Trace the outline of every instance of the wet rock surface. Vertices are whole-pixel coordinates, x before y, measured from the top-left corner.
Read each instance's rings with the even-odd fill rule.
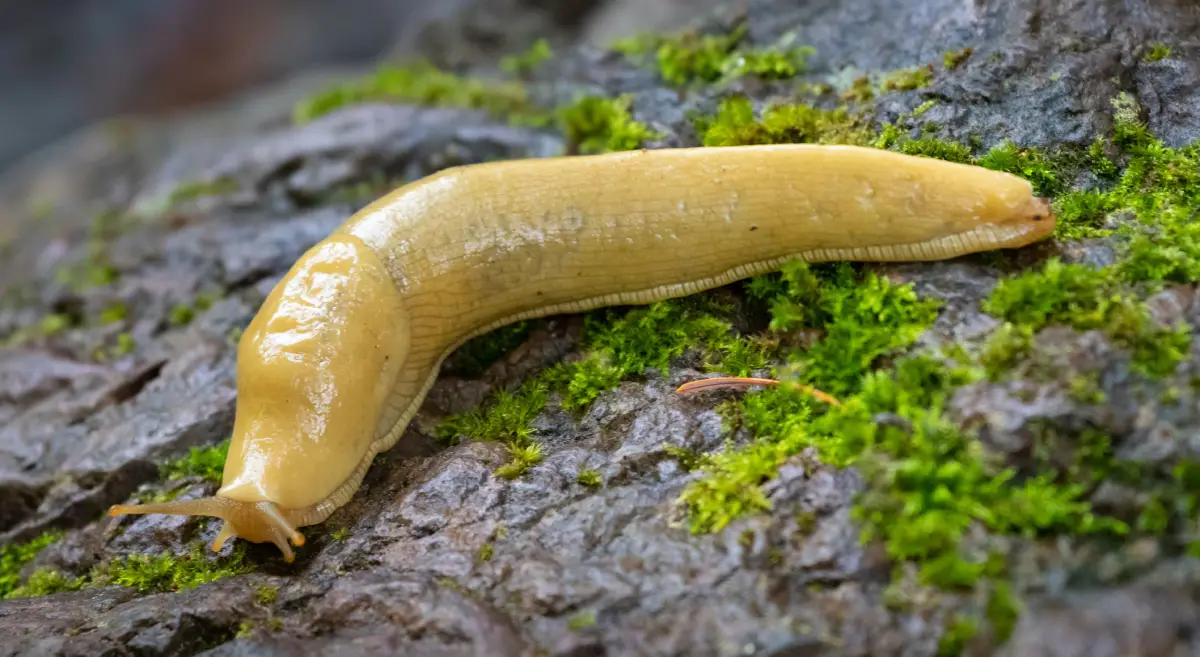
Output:
[[[674,388],[699,374],[685,363],[618,386],[577,415],[551,402],[533,423],[545,458],[516,480],[493,474],[509,457],[499,443],[444,444],[433,435],[439,418],[474,407],[492,390],[513,387],[537,369],[577,354],[578,318],[553,318],[502,361],[477,377],[443,376],[397,448],[379,457],[355,498],[309,536],[294,565],[284,564],[270,545],[244,548],[253,571],[176,592],[145,594],[119,585],[0,602],[0,655],[644,655],[934,655],[956,602],[934,598],[896,609],[887,605],[893,567],[874,544],[862,545],[850,508],[862,485],[858,472],[823,465],[810,450],[790,458],[767,490],[773,511],[739,520],[714,535],[692,535],[681,519],[678,495],[693,478],[678,450],[713,451],[747,436],[726,434],[713,397],[679,397]],[[129,183],[119,196],[140,218],[105,240],[102,259],[114,282],[78,291],[54,278],[55,266],[90,256],[85,231],[43,244],[36,266],[13,269],[10,287],[30,291],[22,304],[0,310],[0,325],[14,326],[55,313],[73,325],[0,352],[0,545],[24,542],[51,528],[67,532],[25,568],[48,566],[75,577],[112,555],[172,553],[185,558],[190,542],[212,540],[217,526],[176,517],[101,518],[104,509],[159,479],[158,463],[229,436],[236,393],[236,336],[292,262],[364,202],[338,193],[374,179],[411,180],[451,164],[556,154],[563,142],[552,130],[510,126],[479,112],[373,104],[347,108],[312,123],[221,135],[193,148],[185,144],[123,170]],[[753,0],[742,7],[752,41],[768,45],[788,31],[818,50],[811,63],[814,80],[850,80],[857,72],[919,66],[939,60],[943,51],[971,46],[976,54],[927,88],[882,96],[876,107],[885,121],[937,98],[922,120],[941,125],[944,138],[1039,145],[1086,144],[1112,127],[1107,99],[1123,89],[1142,97],[1150,127],[1172,145],[1200,138],[1200,51],[1188,38],[1200,24],[1200,11],[1188,3],[1108,0],[959,2]],[[1169,405],[1127,393],[1128,359],[1100,333],[1047,329],[1036,341],[1035,366],[1093,376],[1108,401],[1092,405],[1034,374],[1017,382],[980,382],[958,391],[949,410],[994,450],[1021,455],[1040,426],[1096,426],[1120,436],[1122,455],[1149,462],[1198,451],[1195,389],[1176,390]],[[1012,655],[1174,655],[1197,650],[1196,575],[1185,569],[1144,573],[1147,559],[1132,547],[1112,569],[1137,576],[1060,587],[1032,600],[1003,650]],[[587,49],[562,55],[533,87],[541,94],[566,97],[579,88],[632,93],[638,118],[666,133],[660,145],[693,145],[689,111],[716,107],[714,95],[665,90],[652,72]],[[927,341],[972,342],[995,328],[978,306],[1003,272],[981,257],[950,263],[884,266],[876,270],[947,302]],[[1172,289],[1151,303],[1158,321],[1200,323],[1194,289]],[[175,206],[166,201],[181,182],[233,180],[228,191]],[[1105,243],[1065,248],[1071,261],[1105,262]],[[172,484],[183,498],[212,494],[216,485],[193,478]],[[1160,40],[1177,44],[1168,60],[1144,62],[1145,44]],[[1118,507],[1132,494],[1115,484],[1101,498]],[[109,323],[84,321],[117,304],[124,316]],[[1200,371],[1200,354],[1181,364],[1181,378]],[[584,469],[598,473],[599,486],[579,483]],[[993,654],[984,636],[977,654]]]

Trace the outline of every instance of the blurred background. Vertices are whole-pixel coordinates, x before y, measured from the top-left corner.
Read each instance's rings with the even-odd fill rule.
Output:
[[[133,114],[163,116],[227,100],[262,86],[292,82],[294,95],[320,84],[325,77],[368,68],[384,56],[422,55],[448,68],[496,61],[502,55],[521,50],[542,37],[556,47],[580,41],[601,42],[645,30],[666,29],[684,23],[721,0],[103,0],[42,0],[35,2],[0,0],[0,172],[9,168],[22,157],[100,119]]]

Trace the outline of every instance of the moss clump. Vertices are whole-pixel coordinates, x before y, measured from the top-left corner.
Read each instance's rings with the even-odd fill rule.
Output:
[[[237,542],[230,557],[211,556],[202,544],[195,544],[188,555],[179,558],[169,554],[154,555],[132,554],[103,564],[94,569],[90,577],[96,586],[116,585],[134,588],[141,593],[170,592],[194,588],[202,584],[235,575],[249,572],[253,569],[245,560],[245,542]]]
[[[173,326],[184,326],[191,323],[198,313],[208,310],[219,297],[216,293],[200,293],[190,304],[186,303],[177,304],[170,309],[168,316],[168,323]]]
[[[583,469],[578,472],[576,480],[578,484],[591,488],[598,488],[602,483],[602,479],[601,474],[598,470],[592,469]]]
[[[1167,44],[1160,42],[1154,42],[1143,57],[1143,61],[1148,62],[1156,62],[1171,56],[1172,52],[1172,48]]]
[[[710,368],[718,368],[735,375],[745,375],[766,365],[767,349],[764,345],[733,336],[731,324],[697,299],[669,300],[632,308],[605,308],[586,315],[583,341],[584,355],[579,361],[557,365],[528,380],[516,391],[500,391],[478,409],[448,418],[439,425],[437,432],[441,439],[451,441],[462,439],[499,441],[508,446],[512,461],[496,474],[503,476],[517,476],[541,459],[540,449],[534,441],[535,431],[531,424],[554,394],[562,407],[571,410],[582,410],[601,393],[614,387],[623,380],[641,375],[652,368],[664,373],[672,360],[693,349],[701,352]]]
[[[931,324],[936,315],[937,303],[917,298],[910,286],[898,286],[872,274],[862,275],[847,263],[817,269],[796,261],[785,266],[779,275],[758,277],[749,284],[749,292],[766,302],[772,314],[770,329],[782,332],[820,332],[824,337],[789,357],[785,377],[840,396],[854,393],[864,372],[881,358],[904,348]],[[783,462],[812,443],[804,427],[812,420],[812,399],[783,385],[746,398],[741,406],[739,420],[760,439],[741,449],[728,449],[707,459],[701,468],[708,476],[689,485],[681,497],[689,512],[689,523],[693,532],[717,531],[743,514],[770,509],[761,486],[775,476]]]
[[[885,77],[882,83],[883,90],[888,92],[899,91],[910,91],[927,87],[932,83],[934,71],[933,65],[921,66],[892,72]]]
[[[943,55],[943,69],[947,71],[951,71],[956,69],[964,63],[973,53],[973,49],[969,46],[960,50],[946,51]]]
[[[740,24],[727,34],[705,35],[687,31],[671,36],[658,36],[648,35],[615,43],[614,48],[632,59],[641,61],[648,53],[653,53],[661,76],[666,82],[680,87],[695,83],[712,84],[728,82],[744,76],[751,76],[767,79],[785,79],[794,77],[803,71],[808,57],[816,53],[811,47],[792,47],[789,36],[773,47],[755,48],[742,45],[746,35],[745,24]]]
[[[1172,372],[1187,354],[1191,339],[1188,327],[1157,327],[1153,321],[1148,307],[1129,291],[1122,288],[1116,273],[1120,266],[1102,269],[1081,265],[1064,264],[1052,259],[1042,269],[1001,281],[983,305],[984,310],[1005,320],[1035,330],[1053,323],[1066,324],[1078,330],[1102,330],[1117,344],[1132,351],[1134,367],[1149,376],[1163,376]]]
[[[387,64],[379,67],[375,73],[362,79],[342,84],[319,93],[297,104],[292,113],[295,123],[306,123],[345,106],[369,102],[398,102],[437,106],[486,110],[495,115],[505,117],[538,115],[529,102],[525,89],[518,84],[461,77],[441,70],[427,62],[420,61],[402,65]]]
[[[596,619],[595,612],[591,611],[587,611],[573,616],[568,622],[568,629],[574,632],[578,632],[596,625]]]
[[[62,538],[62,534],[58,532],[47,532],[23,544],[17,544],[0,547],[0,599],[9,597],[20,584],[20,573],[23,567],[29,562],[44,548],[56,542]]]
[[[1033,185],[1035,194],[1042,196],[1055,196],[1063,190],[1065,183],[1056,172],[1057,167],[1044,152],[1037,149],[1021,148],[1011,141],[1004,141],[991,149],[975,163],[981,167],[1014,174],[1026,179]]]
[[[844,109],[824,110],[802,104],[769,106],[763,110],[761,118],[757,118],[751,101],[741,95],[723,100],[715,117],[702,117],[695,122],[695,128],[704,146],[723,146],[790,143],[845,144],[866,144],[869,140],[869,133],[859,125],[859,121]]]
[[[255,600],[257,604],[264,606],[269,606],[274,604],[278,598],[278,587],[267,585],[262,585],[257,588],[255,592]]]
[[[556,113],[558,124],[575,151],[586,154],[639,149],[647,140],[657,139],[660,135],[632,118],[629,109],[632,99],[629,95],[613,99],[586,95],[570,105],[560,108]]]
[[[930,136],[926,136],[916,139],[904,139],[897,142],[895,150],[906,154],[962,163],[972,163],[973,159],[970,147],[963,144],[943,140]]]
[[[527,76],[542,64],[553,57],[553,53],[548,41],[539,38],[528,50],[520,54],[503,57],[500,62],[500,69],[506,73],[519,76]]]
[[[238,191],[238,185],[236,181],[230,178],[223,177],[212,180],[193,181],[181,183],[169,194],[167,202],[169,206],[177,206],[196,199],[204,197],[226,195]]]
[[[513,323],[472,339],[458,349],[448,360],[446,370],[460,376],[471,377],[481,373],[525,341],[537,325],[534,321],[525,320]]]
[[[69,578],[60,571],[50,568],[40,568],[31,575],[26,583],[12,590],[6,597],[10,598],[35,597],[70,591],[77,591],[84,587],[87,582],[87,577]]]
[[[161,476],[165,479],[170,480],[193,476],[199,477],[209,482],[220,483],[231,440],[227,439],[211,447],[194,447],[190,448],[188,455],[167,463],[160,468]]]

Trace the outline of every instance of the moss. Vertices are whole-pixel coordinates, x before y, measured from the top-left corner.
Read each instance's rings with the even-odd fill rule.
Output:
[[[591,488],[597,488],[601,486],[602,482],[602,477],[600,471],[593,469],[582,469],[577,473],[576,481],[581,485]]]
[[[60,571],[50,568],[39,568],[29,578],[25,584],[13,589],[7,598],[35,597],[70,591],[80,590],[87,582],[87,577],[69,578]]]
[[[978,620],[970,616],[956,613],[951,616],[943,634],[939,640],[936,657],[955,657],[963,652],[968,642],[979,633]]]
[[[596,617],[594,611],[586,611],[572,617],[567,623],[568,627],[571,631],[576,632],[592,627],[596,624]]]
[[[101,312],[99,317],[99,321],[104,324],[118,323],[126,319],[128,312],[126,305],[120,302],[117,302],[110,305]]]
[[[973,50],[970,46],[959,50],[946,51],[943,55],[943,69],[947,71],[951,71],[956,69],[964,63],[973,53]]]
[[[1011,141],[1005,141],[991,149],[975,163],[981,167],[1014,174],[1026,179],[1033,185],[1035,194],[1042,196],[1054,196],[1062,191],[1064,184],[1055,171],[1056,167],[1051,163],[1049,158],[1040,150],[1021,148]]]
[[[794,77],[804,71],[807,58],[816,53],[811,47],[791,47],[789,36],[773,47],[755,48],[743,45],[746,29],[745,24],[739,24],[727,34],[702,34],[692,31],[684,31],[674,35],[646,35],[617,42],[613,48],[639,64],[652,52],[661,76],[667,83],[681,87],[696,83],[703,84],[725,83],[747,75],[767,79],[785,79]]]
[[[35,538],[23,544],[14,544],[0,547],[0,599],[8,597],[19,587],[21,570],[44,548],[56,542],[62,538],[61,532],[46,532]]]
[[[39,334],[47,336],[55,335],[62,332],[74,325],[75,322],[67,315],[63,314],[49,314],[42,319],[39,326]]]
[[[531,423],[544,408],[549,390],[547,384],[540,379],[532,379],[516,392],[502,390],[495,394],[488,405],[447,419],[438,426],[437,436],[452,443],[464,438],[478,441],[491,440],[519,446],[529,444],[534,432]]]
[[[992,627],[995,642],[999,644],[1006,642],[1011,635],[1022,609],[1021,605],[1013,593],[1011,585],[1004,581],[997,581],[992,584],[986,606],[986,615]]]
[[[182,557],[166,554],[155,555],[133,554],[104,563],[94,569],[91,578],[94,586],[117,585],[133,588],[141,593],[170,592],[194,588],[202,584],[252,571],[251,565],[245,561],[245,542],[237,542],[230,557],[211,556],[203,544],[194,544],[189,554]]]
[[[971,150],[968,146],[955,142],[947,141],[928,136],[917,139],[902,139],[897,141],[895,150],[907,154],[962,163],[972,163],[973,159]]]
[[[661,136],[644,125],[632,119],[629,109],[632,99],[629,95],[612,99],[595,96],[584,96],[572,104],[559,109],[556,113],[558,123],[574,151],[585,154],[632,150],[639,148],[647,141]]]
[[[231,440],[227,439],[211,447],[194,447],[190,448],[188,455],[167,463],[161,467],[161,476],[165,479],[169,480],[192,476],[199,477],[210,482],[217,483],[221,481],[224,466]]]
[[[1151,46],[1142,59],[1146,62],[1156,62],[1171,56],[1172,52],[1172,48],[1167,44],[1160,42],[1154,42]]]
[[[872,274],[862,275],[846,263],[818,268],[794,261],[785,266],[780,274],[755,278],[748,287],[751,294],[764,300],[771,309],[771,330],[784,332],[820,331],[824,336],[789,359],[786,376],[836,395],[853,394],[863,373],[876,361],[910,344],[935,319],[937,303],[917,298],[910,286],[898,286]],[[761,486],[775,476],[783,462],[812,443],[804,427],[811,421],[811,399],[782,385],[746,398],[742,407],[741,422],[760,439],[740,449],[729,448],[712,456],[701,468],[708,476],[689,485],[680,498],[687,508],[692,532],[717,531],[744,514],[769,510],[770,506]]]
[[[548,42],[544,39],[539,39],[532,44],[528,50],[520,54],[503,57],[500,62],[501,70],[512,75],[527,76],[545,62],[553,57],[553,52]]]
[[[251,636],[256,626],[254,622],[249,620],[246,620],[239,623],[237,632],[235,634],[235,638],[247,638]]]
[[[460,376],[469,377],[477,376],[525,341],[529,336],[537,324],[532,321],[519,321],[474,338],[458,349],[448,360],[446,370]]]
[[[882,83],[883,90],[888,92],[897,91],[910,91],[928,87],[932,82],[934,71],[933,65],[921,66],[892,72],[885,77]]]
[[[212,180],[204,180],[184,182],[179,184],[169,195],[167,201],[168,205],[174,207],[202,197],[226,195],[238,191],[238,183],[231,178],[223,177]]]
[[[1187,327],[1162,328],[1155,325],[1148,307],[1120,285],[1115,273],[1120,265],[1101,269],[1079,264],[1064,264],[1053,258],[1039,270],[1001,281],[982,305],[984,311],[1033,330],[1052,324],[1066,324],[1080,331],[1102,330],[1117,344],[1132,351],[1134,367],[1150,376],[1163,376],[1170,373],[1186,355],[1191,338]]]
[[[510,456],[510,461],[495,471],[496,476],[507,479],[515,479],[542,460],[541,444],[531,443],[526,445],[507,445]]]
[[[670,457],[676,461],[681,469],[687,472],[694,471],[711,462],[711,457],[707,453],[694,449],[673,445],[669,445],[664,448],[664,452]]]
[[[693,300],[671,299],[625,311],[612,307],[586,316],[583,343],[587,353],[583,359],[554,373],[555,384],[562,393],[562,405],[569,409],[582,409],[604,391],[615,387],[621,380],[640,375],[650,369],[666,372],[671,361],[693,348],[705,352],[711,368],[720,368],[725,354],[743,355],[733,347],[736,341],[731,335],[731,326],[727,321],[708,312]]]
[[[340,527],[332,532],[330,535],[330,538],[335,541],[341,542],[347,540],[350,535],[350,530],[344,527]]]
[[[261,585],[255,591],[255,601],[260,605],[265,606],[269,606],[274,604],[278,598],[278,587],[267,585]]]
[[[825,110],[802,104],[769,106],[763,110],[761,119],[756,118],[754,109],[749,99],[736,95],[721,102],[716,117],[702,117],[696,121],[695,128],[704,146],[724,146],[787,143],[852,144],[865,144],[869,139],[869,133],[845,109]]]
[[[184,326],[191,323],[198,313],[208,310],[220,296],[213,292],[206,292],[198,295],[189,303],[177,304],[171,308],[168,314],[168,323],[173,326]]]
[[[485,562],[490,561],[494,554],[494,546],[490,541],[482,545],[477,554],[477,561],[482,563]]]
[[[345,106],[369,102],[398,102],[425,105],[486,110],[499,117],[527,116],[532,118],[540,114],[531,106],[524,87],[518,84],[462,77],[441,70],[427,62],[419,61],[402,65],[388,64],[379,67],[372,75],[335,86],[301,101],[292,111],[295,123],[306,123]]]

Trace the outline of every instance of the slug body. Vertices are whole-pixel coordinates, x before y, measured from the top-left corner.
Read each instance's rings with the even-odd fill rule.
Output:
[[[1053,233],[1054,219],[1046,200],[1034,197],[1028,181],[1006,173],[875,149],[837,146],[780,145],[635,151],[600,155],[500,162],[451,168],[403,187],[369,205],[301,257],[268,298],[243,335],[239,348],[236,420],[222,486],[214,498],[114,507],[109,513],[168,513],[218,516],[225,521],[213,550],[232,537],[277,544],[289,562],[304,538],[295,528],[320,523],[354,495],[375,455],[391,447],[405,430],[435,379],[443,359],[468,339],[520,319],[653,301],[690,294],[777,269],[786,260],[914,261],[947,259],[974,252],[1027,245]]]

